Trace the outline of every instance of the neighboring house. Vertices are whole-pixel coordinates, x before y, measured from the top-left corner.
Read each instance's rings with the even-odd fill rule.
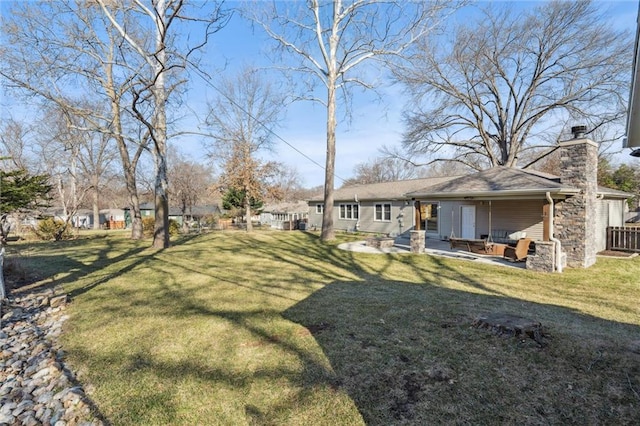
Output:
[[[412,201],[403,194],[453,179],[456,177],[436,177],[390,182],[354,185],[339,188],[334,191],[334,228],[338,230],[367,232],[390,235],[398,235],[414,229]],[[309,208],[309,219],[308,224],[312,229],[321,228],[324,205],[322,194],[308,200]],[[432,228],[438,212],[435,209],[432,213],[435,218],[428,220],[428,227]]]
[[[78,228],[89,229],[93,227],[94,218],[93,215],[93,211],[88,209],[78,209],[74,216],[73,216],[71,220],[72,227]]]
[[[625,216],[625,222],[628,223],[633,224],[640,223],[640,210],[635,210],[637,211],[631,211],[626,213]]]
[[[303,201],[297,202],[290,202],[268,205],[265,206],[260,214],[260,223],[263,225],[269,226],[274,229],[285,230],[290,230],[304,228],[304,226],[300,226],[300,223],[306,223],[308,217],[309,207],[307,203]]]
[[[193,206],[192,208],[187,208],[184,216],[185,220],[199,223],[204,217],[213,215],[218,216],[223,213],[218,205],[213,204],[211,205]],[[153,202],[140,203],[140,210],[142,219],[155,217],[155,206]],[[182,209],[176,207],[169,207],[169,219],[177,222],[182,226],[183,218]],[[128,213],[128,207],[126,210]]]
[[[124,229],[128,226],[127,217],[128,211],[124,209],[103,209],[99,211],[100,223],[101,227],[108,229]]]
[[[92,228],[94,220],[92,210],[86,209],[78,209],[72,217],[71,216],[70,222],[71,226],[78,228],[82,228],[87,229]],[[51,208],[44,211],[43,217],[53,217],[54,220],[62,221],[63,222],[67,220],[67,216],[62,209]]]

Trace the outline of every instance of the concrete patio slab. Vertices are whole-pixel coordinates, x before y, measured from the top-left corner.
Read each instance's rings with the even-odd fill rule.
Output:
[[[500,266],[525,269],[525,262],[511,262],[503,258],[494,256],[477,254],[457,249],[451,249],[448,241],[426,238],[425,254],[428,255],[453,258]],[[376,254],[410,254],[410,243],[408,238],[396,238],[394,246],[389,248],[375,248],[366,245],[366,241],[358,241],[339,244],[338,248],[344,250],[358,252]]]

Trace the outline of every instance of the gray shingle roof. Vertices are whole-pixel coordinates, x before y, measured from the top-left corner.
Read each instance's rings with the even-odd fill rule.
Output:
[[[542,196],[547,192],[555,194],[571,195],[580,192],[577,188],[562,184],[558,176],[532,170],[526,170],[502,166],[498,166],[490,169],[463,176],[416,179],[410,180],[380,183],[356,185],[341,188],[334,190],[334,202],[355,201],[356,194],[359,200],[384,200],[422,198],[428,197],[439,198],[455,198],[487,196],[533,196],[537,197]],[[629,198],[632,194],[612,189],[598,186],[598,193],[605,196],[615,198]],[[313,202],[323,202],[323,195],[319,194],[308,201]]]
[[[270,204],[265,206],[261,211],[268,213],[308,213],[308,204],[304,201],[299,201],[295,202],[284,202],[276,204]]]
[[[527,192],[531,191],[576,192],[574,188],[567,187],[558,182],[558,179],[544,177],[524,170],[500,166],[457,178],[440,184],[430,186],[407,194],[411,197],[420,196],[440,196],[444,195],[453,196],[462,196],[470,194],[477,194],[503,192],[513,192],[518,191]]]
[[[404,199],[404,194],[410,192],[433,185],[448,181],[457,177],[442,177],[426,178],[368,184],[351,185],[334,190],[334,201],[338,202],[343,201],[355,201],[356,195],[358,200],[381,200]],[[323,194],[319,194],[309,199],[310,202],[319,202],[323,201]]]
[[[532,170],[526,170],[501,166],[496,167],[427,187],[405,194],[408,197],[442,197],[457,198],[467,196],[476,196],[541,195],[547,192],[569,195],[577,193],[578,189],[561,183],[560,177]],[[598,192],[604,195],[617,198],[625,198],[631,195],[624,192],[602,187],[598,187]]]

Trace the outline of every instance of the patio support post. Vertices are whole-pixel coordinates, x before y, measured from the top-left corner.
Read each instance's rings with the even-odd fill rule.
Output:
[[[412,230],[410,233],[410,250],[412,253],[423,254],[425,251],[425,238],[426,232],[422,230]]]
[[[414,203],[415,211],[415,227],[414,229],[418,231],[421,230],[421,208],[420,201],[416,200]]]

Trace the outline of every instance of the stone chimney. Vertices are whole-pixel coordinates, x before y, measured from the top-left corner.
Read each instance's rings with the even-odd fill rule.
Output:
[[[571,129],[574,138],[560,143],[561,157],[561,183],[568,187],[579,189],[579,193],[568,197],[556,205],[556,237],[561,241],[563,250],[567,257],[567,265],[571,267],[588,267],[594,264],[596,260],[596,213],[597,189],[598,145],[593,141],[585,137],[586,126],[576,126]]]

